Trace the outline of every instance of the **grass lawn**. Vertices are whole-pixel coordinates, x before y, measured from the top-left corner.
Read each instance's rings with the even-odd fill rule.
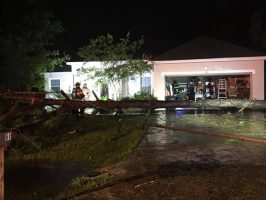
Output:
[[[12,143],[7,151],[6,162],[22,161],[25,162],[43,163],[56,162],[77,162],[89,167],[96,169],[100,169],[104,167],[110,166],[120,161],[127,159],[131,154],[142,138],[147,130],[146,126],[143,127],[145,116],[124,116],[119,120],[117,116],[107,116],[97,115],[93,117],[88,115],[81,118],[71,115],[57,115],[44,122],[34,127],[27,128],[16,134],[16,138]],[[93,179],[86,177],[76,177],[71,180],[66,188],[51,199],[64,199],[92,188],[94,188],[111,180],[113,175],[109,173],[107,174],[101,174]],[[77,133],[72,134],[73,129],[79,128],[82,123],[85,125],[82,131]],[[7,192],[8,199],[18,199],[13,190],[12,194]],[[33,193],[22,197],[25,199],[33,199]],[[44,199],[40,195],[38,199]]]

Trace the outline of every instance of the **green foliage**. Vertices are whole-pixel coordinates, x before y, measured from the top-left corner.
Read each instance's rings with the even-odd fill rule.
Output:
[[[100,99],[105,101],[109,99],[108,98],[107,96],[101,96],[101,98]]]
[[[157,98],[153,96],[153,95],[143,91],[141,92],[139,92],[135,93],[133,99],[136,100],[157,100]]]
[[[239,142],[239,140],[238,139],[228,138],[230,139],[225,139],[224,142],[227,143],[232,143]]]
[[[131,60],[136,59],[135,55],[136,56],[138,52],[141,48],[144,42],[143,38],[140,39],[131,43],[130,42],[130,34],[128,33],[125,38],[121,38],[117,41],[114,41],[114,40],[113,36],[109,34],[105,35],[98,36],[97,38],[89,40],[89,44],[84,46],[79,49],[78,54],[79,56],[83,58],[87,61],[92,61],[113,62],[120,62],[126,60]]]
[[[34,139],[35,143],[42,144],[42,150],[38,152],[35,151],[29,152],[30,149],[12,147],[17,150],[10,153],[10,159],[20,157],[20,159],[66,161],[76,161],[96,167],[108,166],[122,160],[126,159],[132,152],[142,137],[146,130],[142,128],[143,117],[135,117],[137,116],[128,117],[123,120],[122,124],[118,123],[117,119],[110,116],[96,117],[92,118],[82,133],[75,135],[61,134],[66,133],[72,130],[76,127],[79,127],[83,120],[74,116],[69,116],[65,118],[62,116],[54,116],[34,129],[30,130],[25,130],[24,134],[28,133],[27,137]],[[20,138],[15,142],[17,143],[24,138]]]
[[[58,195],[57,195],[55,199],[63,199],[70,198],[75,195],[83,193],[91,189],[94,189],[98,187],[102,186],[107,183],[111,181],[112,181],[113,175],[110,173],[103,173],[105,174],[101,174],[93,178],[91,178],[83,176],[74,178],[71,182],[70,186],[68,188]]]
[[[67,56],[60,56],[59,51],[52,48],[52,42],[55,38],[55,36],[63,31],[61,24],[53,19],[52,13],[43,9],[44,6],[39,2],[24,0],[18,1],[13,0],[5,2],[5,9],[4,16],[13,16],[11,17],[2,17],[3,23],[6,25],[1,29],[0,44],[0,89],[23,90],[27,90],[33,86],[36,86],[40,88],[44,88],[44,79],[43,74],[47,69],[51,70],[56,66],[60,66],[67,58]]]
[[[146,73],[151,71],[151,66],[147,64],[147,56],[144,54],[140,54],[141,49],[144,42],[143,38],[140,39],[133,42],[130,41],[130,34],[128,33],[125,38],[121,38],[117,41],[115,41],[112,35],[108,34],[99,36],[95,39],[91,39],[88,44],[80,48],[78,52],[79,56],[86,61],[101,61],[103,65],[103,68],[86,68],[84,67],[80,69],[82,73],[88,74],[88,77],[95,79],[100,83],[117,84],[120,86],[117,88],[120,98],[121,96],[122,84],[122,80],[125,80],[129,78],[132,78],[137,75],[142,75]]]

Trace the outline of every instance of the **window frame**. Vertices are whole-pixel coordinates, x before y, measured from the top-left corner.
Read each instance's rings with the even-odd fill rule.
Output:
[[[143,92],[148,92],[146,93],[151,94],[151,77],[149,76],[143,76],[145,77],[140,77],[140,91]],[[145,85],[146,85],[146,81],[142,80],[145,79],[149,79],[148,84],[147,83],[148,86],[144,86],[143,85],[144,81],[145,83]]]
[[[61,89],[61,79],[59,78],[50,78],[49,81],[49,87],[50,91],[59,92]],[[59,86],[54,86],[52,85],[52,81],[56,81],[54,80],[59,80]],[[58,90],[54,90],[53,88],[60,88]]]

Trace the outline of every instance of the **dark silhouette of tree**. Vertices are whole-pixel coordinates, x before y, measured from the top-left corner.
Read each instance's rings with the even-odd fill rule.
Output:
[[[59,66],[66,60],[67,56],[60,56],[58,50],[54,50],[52,41],[54,40],[56,35],[62,32],[63,28],[59,22],[54,20],[52,13],[46,10],[44,5],[41,1],[27,0],[22,0],[18,1],[14,0],[5,0],[2,4],[2,10],[0,34],[0,90],[27,90],[33,86],[43,89],[44,83],[43,73],[47,70],[52,70],[55,66]]]

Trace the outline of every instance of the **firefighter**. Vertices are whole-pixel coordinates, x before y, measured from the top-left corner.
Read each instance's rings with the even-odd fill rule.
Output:
[[[72,99],[74,100],[85,101],[85,96],[82,89],[80,87],[81,84],[78,81],[75,85],[74,89],[73,87],[72,95]],[[78,115],[80,115],[84,114],[84,109],[86,108],[78,108],[77,112],[75,109],[74,113],[78,113]]]

